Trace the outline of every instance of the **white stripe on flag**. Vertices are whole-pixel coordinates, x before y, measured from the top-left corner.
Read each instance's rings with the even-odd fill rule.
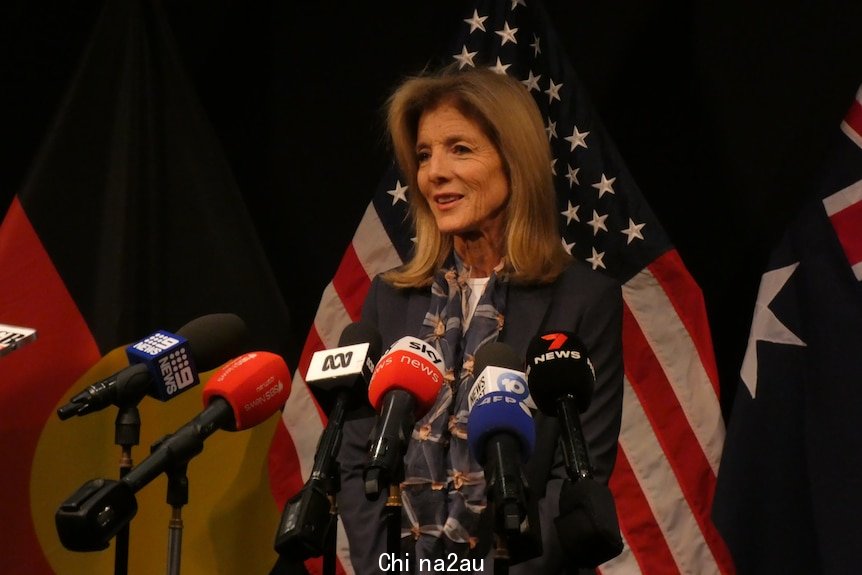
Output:
[[[344,525],[342,521],[338,521],[337,526],[337,534],[336,553],[341,564],[347,574],[351,575],[355,573],[350,557],[350,550],[347,535],[344,529]]]
[[[623,286],[623,296],[634,317],[673,389],[689,424],[714,473],[717,474],[725,435],[725,430],[718,398],[699,358],[698,351],[678,314],[655,276],[646,267]]]
[[[336,347],[343,331],[351,322],[350,317],[334,287],[331,281],[324,290],[314,321],[315,328],[325,348]]]
[[[624,452],[670,550],[681,573],[702,575],[719,574],[720,570],[705,539],[698,523],[686,501],[667,459],[663,454],[662,449],[638,398],[629,381],[625,378],[622,425],[619,446]]]
[[[826,197],[823,201],[824,206],[829,217],[861,201],[862,201],[862,179],[853,184]]]
[[[854,130],[852,126],[846,122],[842,121],[840,126],[842,131],[846,134],[849,139],[855,143],[858,147],[862,148],[862,135],[855,130]]]
[[[377,274],[402,264],[401,260],[390,241],[381,241],[381,238],[389,238],[374,206],[372,201],[366,209],[361,221],[354,235],[353,244],[354,250],[367,275],[372,278]]]
[[[301,374],[296,370],[293,380],[291,392],[283,409],[282,420],[294,444],[301,470],[301,475],[304,482],[310,475],[318,440],[323,428],[316,404]]]
[[[641,575],[642,571],[627,542],[623,536],[624,547],[620,555],[604,563],[600,566],[599,570],[602,575]]]

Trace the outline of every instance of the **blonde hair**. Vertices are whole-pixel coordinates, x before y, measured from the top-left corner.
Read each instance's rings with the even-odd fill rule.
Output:
[[[416,235],[413,256],[404,265],[383,275],[385,279],[397,287],[419,287],[429,284],[452,250],[453,236],[440,232],[427,201],[418,191],[416,143],[419,121],[423,113],[444,103],[455,106],[463,115],[478,123],[501,157],[510,188],[505,231],[505,270],[511,281],[522,283],[545,283],[555,280],[571,258],[562,246],[558,225],[554,186],[551,171],[551,154],[542,116],[528,90],[514,78],[485,69],[472,68],[463,72],[450,66],[439,71],[406,78],[386,102],[387,125],[397,164],[408,182],[409,209]]]

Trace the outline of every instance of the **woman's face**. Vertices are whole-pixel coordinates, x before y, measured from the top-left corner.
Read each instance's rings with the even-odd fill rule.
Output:
[[[423,113],[419,120],[416,149],[418,162],[418,183],[421,193],[428,203],[441,231],[457,235],[478,234],[494,237],[502,233],[504,225],[504,208],[509,196],[509,185],[499,153],[477,123],[466,117],[450,104],[444,103]]]

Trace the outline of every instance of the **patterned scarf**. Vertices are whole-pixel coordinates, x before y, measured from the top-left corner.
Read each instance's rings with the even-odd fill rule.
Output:
[[[437,348],[445,362],[445,382],[433,406],[415,425],[404,460],[404,482],[402,486],[402,537],[411,537],[416,544],[412,556],[416,563],[423,558],[435,559],[447,557],[452,551],[463,557],[479,543],[480,519],[486,505],[484,472],[482,467],[469,453],[466,430],[468,414],[468,393],[474,381],[473,365],[475,352],[486,343],[495,341],[503,326],[507,289],[506,274],[492,273],[466,331],[462,334],[462,324],[470,291],[468,283],[469,272],[456,257],[451,259],[435,277],[429,310],[425,316],[419,337]]]

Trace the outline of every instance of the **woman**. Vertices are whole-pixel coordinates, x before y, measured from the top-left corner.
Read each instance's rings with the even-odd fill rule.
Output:
[[[607,482],[615,460],[622,408],[621,292],[618,283],[572,259],[562,247],[551,170],[551,156],[541,114],[527,90],[513,78],[486,70],[448,70],[406,79],[387,101],[388,127],[398,165],[409,182],[410,213],[415,230],[415,248],[410,261],[375,278],[363,306],[362,319],[377,327],[386,346],[405,336],[416,336],[435,346],[445,360],[445,380],[435,405],[417,422],[404,460],[402,548],[409,552],[409,572],[435,572],[433,559],[481,558],[477,572],[493,573],[493,533],[487,518],[483,468],[470,456],[467,444],[467,393],[474,381],[473,356],[482,345],[494,341],[504,342],[523,358],[533,337],[555,329],[575,332],[588,348],[598,378],[590,407],[581,417],[596,481]],[[365,451],[373,417],[349,422],[340,453],[342,484],[337,504],[349,539],[354,570],[359,574],[387,572],[390,564],[379,560],[386,551],[385,526],[380,518],[383,503],[365,500],[361,473],[367,458]],[[554,419],[535,414],[538,447],[526,466],[530,487],[540,498],[543,556],[511,566],[510,573],[567,573],[565,559],[553,525],[564,469],[557,445],[557,428]]]

